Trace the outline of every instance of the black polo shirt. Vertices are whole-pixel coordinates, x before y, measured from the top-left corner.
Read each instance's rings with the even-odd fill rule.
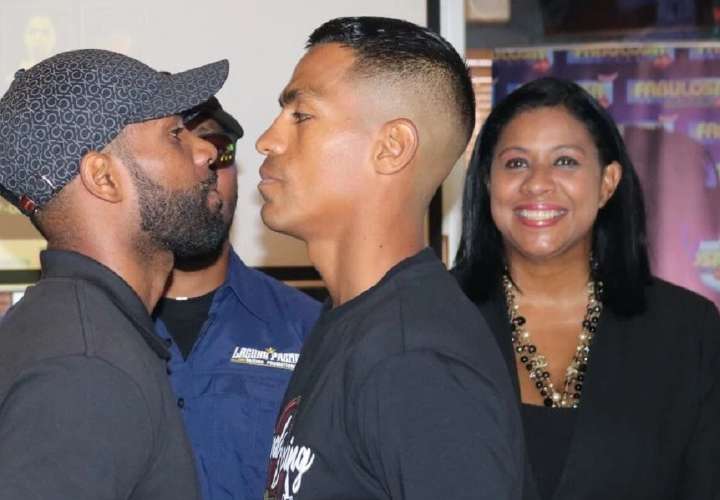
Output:
[[[167,349],[154,333],[152,321],[143,303],[126,282],[111,270],[89,258],[73,252],[47,251],[41,254],[42,277],[8,313],[0,324],[0,500],[68,499],[195,500],[198,496],[193,461],[178,409],[166,376]]]

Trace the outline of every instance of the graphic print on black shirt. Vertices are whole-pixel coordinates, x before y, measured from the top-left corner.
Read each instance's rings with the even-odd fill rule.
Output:
[[[314,452],[310,448],[295,443],[295,438],[292,434],[294,420],[302,397],[296,397],[287,403],[280,414],[275,428],[270,459],[268,481],[268,489],[265,495],[265,500],[292,500],[300,490],[304,474],[310,470],[315,458]]]

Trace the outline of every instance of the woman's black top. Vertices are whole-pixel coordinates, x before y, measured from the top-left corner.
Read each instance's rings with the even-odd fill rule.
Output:
[[[560,480],[568,453],[577,413],[575,409],[563,408],[550,408],[538,405],[522,404],[521,409],[527,452],[531,470],[538,488],[541,499],[546,500],[551,499]]]
[[[592,343],[587,372],[579,408],[575,410],[573,425],[559,423],[557,428],[572,432],[568,443],[562,449],[556,444],[539,454],[536,439],[554,440],[550,432],[523,432],[530,436],[523,500],[541,500],[548,497],[536,477],[547,472],[531,470],[547,466],[562,471],[552,496],[552,500],[720,500],[720,316],[712,303],[694,293],[655,278],[646,289],[646,309],[631,317],[620,316],[608,307],[604,308]],[[504,298],[500,289],[497,298],[477,304],[493,332],[504,355],[520,403],[519,382]],[[551,452],[566,458],[563,466],[551,465]]]

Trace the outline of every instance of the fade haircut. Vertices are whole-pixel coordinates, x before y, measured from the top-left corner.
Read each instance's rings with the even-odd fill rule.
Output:
[[[433,31],[403,20],[379,17],[346,17],[329,20],[311,34],[306,45],[306,50],[320,44],[337,43],[354,51],[356,59],[352,68],[353,74],[361,77],[376,78],[381,76],[386,83],[395,83],[401,85],[420,85],[425,88],[428,97],[437,98],[438,94],[454,108],[452,115],[458,118],[458,129],[464,133],[464,144],[469,140],[475,125],[475,104],[474,93],[467,66],[451,44]]]

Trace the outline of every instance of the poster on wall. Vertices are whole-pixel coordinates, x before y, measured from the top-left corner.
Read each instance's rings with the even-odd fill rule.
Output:
[[[653,44],[637,45],[518,49],[496,50],[493,64],[493,98],[496,102],[523,83],[544,76],[554,76],[574,80],[592,94],[610,113],[619,125],[642,184],[648,216],[648,235],[653,273],[662,278],[693,290],[720,304],[720,44],[673,46]]]
[[[0,271],[35,270],[40,269],[39,254],[46,246],[46,242],[30,222],[28,218],[20,213],[17,209],[5,200],[0,198]],[[0,283],[3,281],[0,274]]]
[[[2,320],[3,316],[7,313],[9,309],[21,299],[25,291],[26,286],[4,286],[0,285],[0,320]]]

